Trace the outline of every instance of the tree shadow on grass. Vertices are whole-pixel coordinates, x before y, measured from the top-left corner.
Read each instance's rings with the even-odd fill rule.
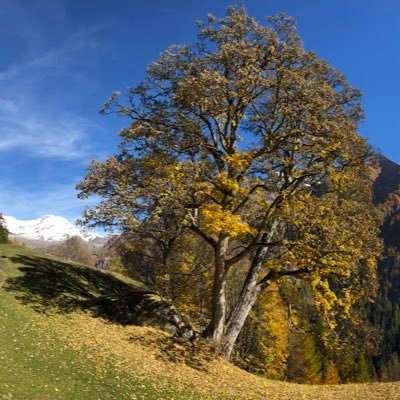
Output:
[[[9,260],[18,266],[21,276],[6,279],[4,288],[15,296],[22,303],[30,306],[38,312],[47,314],[56,313],[67,314],[76,311],[86,311],[95,316],[100,316],[112,323],[156,326],[172,334],[174,338],[162,335],[157,338],[156,342],[162,356],[171,361],[177,362],[182,361],[196,369],[203,368],[209,364],[209,353],[202,351],[199,358],[199,349],[193,346],[193,340],[196,336],[188,320],[179,313],[175,309],[169,302],[159,296],[155,292],[147,290],[143,287],[122,281],[111,274],[88,267],[83,267],[52,259],[36,256],[17,255],[10,257],[1,257]]]
[[[132,293],[143,294],[150,293],[143,289],[122,281],[110,274],[87,267],[82,267],[61,261],[35,256],[18,255],[11,257],[4,257],[16,264],[20,264],[19,271],[23,274],[17,277],[7,279],[5,289],[16,293],[16,298],[24,304],[29,304],[37,311],[42,313],[55,312],[68,313],[79,310],[97,312],[102,301],[106,298],[119,298]]]

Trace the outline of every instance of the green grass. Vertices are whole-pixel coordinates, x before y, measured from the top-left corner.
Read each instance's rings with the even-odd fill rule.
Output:
[[[87,400],[127,399],[158,400],[215,400],[219,399],[278,400],[348,400],[400,400],[400,384],[396,382],[329,386],[317,385],[300,385],[269,380],[245,372],[220,359],[213,357],[207,346],[202,349],[200,343],[183,343],[154,328],[123,326],[100,309],[102,296],[113,298],[135,291],[149,293],[148,288],[137,282],[112,275],[13,245],[0,245],[0,400],[56,400],[60,399]]]
[[[177,392],[170,388],[166,388],[161,392],[148,380],[136,378],[133,374],[116,369],[111,361],[99,360],[90,349],[78,351],[65,343],[57,336],[58,320],[52,316],[57,315],[68,320],[69,313],[77,311],[91,312],[97,298],[103,295],[111,295],[131,290],[146,290],[143,286],[133,281],[123,282],[108,274],[74,264],[65,262],[13,245],[0,245],[0,326],[0,399],[84,399],[175,399],[197,398],[195,394]]]

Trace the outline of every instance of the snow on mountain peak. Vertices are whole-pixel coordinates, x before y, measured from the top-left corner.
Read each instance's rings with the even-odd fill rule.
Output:
[[[13,235],[32,240],[49,241],[62,241],[68,238],[68,237],[77,236],[88,242],[104,236],[100,234],[88,231],[83,229],[79,229],[72,224],[64,217],[52,215],[44,215],[46,216],[31,220],[19,220],[11,216],[4,216],[5,223],[9,232]]]

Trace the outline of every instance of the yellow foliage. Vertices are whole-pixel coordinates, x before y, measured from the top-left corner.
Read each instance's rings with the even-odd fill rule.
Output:
[[[198,182],[200,183],[196,183],[193,188],[194,188],[195,193],[203,195],[205,195],[207,198],[212,194],[213,188],[211,184],[207,182]]]
[[[254,234],[255,232],[248,224],[242,221],[240,216],[232,214],[229,210],[224,210],[219,204],[212,204],[200,208],[201,215],[203,216],[203,221],[202,226],[205,231],[212,234],[226,233],[229,237],[234,238],[250,234]]]
[[[214,179],[218,186],[225,191],[233,193],[237,192],[240,188],[239,184],[236,180],[232,178],[229,178],[223,173],[217,175]]]
[[[236,152],[234,153],[226,156],[226,158],[228,162],[228,166],[236,170],[241,170],[239,171],[245,170],[248,168],[252,160],[250,154],[242,152]]]

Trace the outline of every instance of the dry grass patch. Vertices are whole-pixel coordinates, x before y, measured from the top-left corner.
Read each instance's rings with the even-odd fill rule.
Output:
[[[305,385],[269,380],[246,372],[212,355],[208,342],[200,341],[193,344],[177,340],[156,329],[148,327],[121,326],[109,323],[99,318],[94,318],[82,313],[71,314],[67,327],[65,321],[59,320],[60,336],[77,350],[88,350],[105,361],[110,360],[122,371],[131,373],[135,376],[155,382],[158,388],[170,387],[171,383],[179,390],[192,390],[197,393],[201,393],[204,399],[228,398],[233,399],[280,399],[284,400],[311,399],[335,399],[391,400],[400,399],[400,383],[383,383],[336,385],[332,386],[316,385]]]

